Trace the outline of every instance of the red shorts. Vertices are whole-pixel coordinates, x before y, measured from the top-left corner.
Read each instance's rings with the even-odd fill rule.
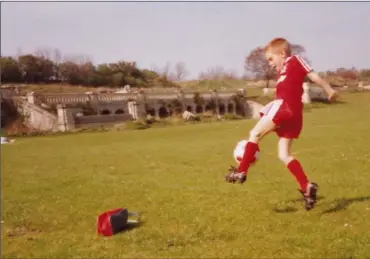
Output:
[[[260,112],[261,117],[263,116],[267,117],[273,121],[276,125],[275,131],[279,137],[289,138],[291,139],[298,138],[301,132],[303,124],[303,119],[302,112],[296,112],[298,111],[293,112],[290,106],[283,99],[278,99],[271,102],[264,106]]]

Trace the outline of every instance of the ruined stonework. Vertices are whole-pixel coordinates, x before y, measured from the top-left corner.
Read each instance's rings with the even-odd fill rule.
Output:
[[[158,119],[167,117],[177,114],[182,114],[185,110],[195,114],[210,112],[216,115],[232,114],[247,117],[250,113],[248,110],[248,104],[245,99],[245,89],[240,90],[192,92],[188,91],[154,92],[144,92],[146,91],[123,93],[106,93],[96,94],[92,93],[78,94],[38,94],[30,93],[25,97],[17,96],[19,110],[26,120],[28,126],[42,130],[49,131],[66,131],[78,128],[86,128],[106,126],[112,125],[126,121],[138,120],[150,115]]]

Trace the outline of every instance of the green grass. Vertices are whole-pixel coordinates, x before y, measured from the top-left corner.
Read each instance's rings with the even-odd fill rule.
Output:
[[[319,105],[314,109],[307,109],[305,117],[305,126],[301,139],[294,144],[294,151],[311,178],[320,184],[319,201],[315,209],[308,212],[304,210],[294,179],[276,156],[276,136],[270,135],[261,144],[261,161],[251,169],[248,180],[243,186],[224,183],[223,175],[232,162],[232,148],[237,141],[246,137],[254,122],[246,120],[181,126],[133,131],[115,131],[100,133],[84,133],[60,136],[19,138],[12,145],[2,145],[1,231],[2,257],[33,258],[101,258],[105,257],[122,258],[177,258],[181,257],[224,258],[365,258],[370,256],[370,187],[369,174],[370,170],[369,131],[370,94],[362,93],[344,95],[345,104],[331,105]],[[132,211],[142,211],[143,225],[110,238],[98,237],[95,231],[96,217],[103,211],[123,206]]]

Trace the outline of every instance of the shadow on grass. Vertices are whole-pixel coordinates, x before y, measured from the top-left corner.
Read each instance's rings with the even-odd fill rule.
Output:
[[[287,201],[290,202],[296,202],[294,203],[299,202],[304,202],[303,196],[302,198],[294,199]],[[317,201],[323,200],[325,197],[323,196],[317,196]]]
[[[273,207],[273,211],[277,213],[292,213],[297,211],[299,209],[289,206],[284,207],[282,208],[278,208],[277,205],[274,209]],[[287,202],[293,203],[302,202],[300,203],[304,204],[304,200],[303,198],[299,198],[298,199],[288,200]],[[324,196],[318,196],[317,199],[317,201],[324,199]]]
[[[128,222],[125,228],[122,232],[123,233],[131,231],[137,228],[139,228],[145,224],[145,222],[144,221],[140,221],[135,223],[133,222]]]
[[[347,207],[353,203],[357,202],[361,202],[370,201],[370,196],[363,196],[365,197],[348,198],[344,198],[333,200],[334,206],[324,211],[323,214],[333,213],[336,212],[347,209]]]
[[[348,102],[341,100],[337,100],[333,102],[330,101],[326,99],[317,99],[313,98],[312,100],[311,98],[312,104],[316,103],[327,104],[333,105],[344,104],[348,103]]]
[[[297,209],[293,207],[288,206],[284,208],[279,208],[275,207],[273,210],[274,212],[279,213],[292,213],[297,211]]]

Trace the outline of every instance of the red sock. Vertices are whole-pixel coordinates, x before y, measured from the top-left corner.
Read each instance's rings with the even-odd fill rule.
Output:
[[[245,173],[247,173],[250,165],[254,160],[255,155],[256,153],[259,149],[258,144],[257,144],[253,142],[247,142],[247,143],[243,157],[240,163],[238,168],[238,172]]]
[[[290,161],[287,166],[290,171],[295,177],[300,186],[301,190],[306,191],[306,188],[309,181],[308,180],[301,165],[298,160],[294,159],[295,160]]]

